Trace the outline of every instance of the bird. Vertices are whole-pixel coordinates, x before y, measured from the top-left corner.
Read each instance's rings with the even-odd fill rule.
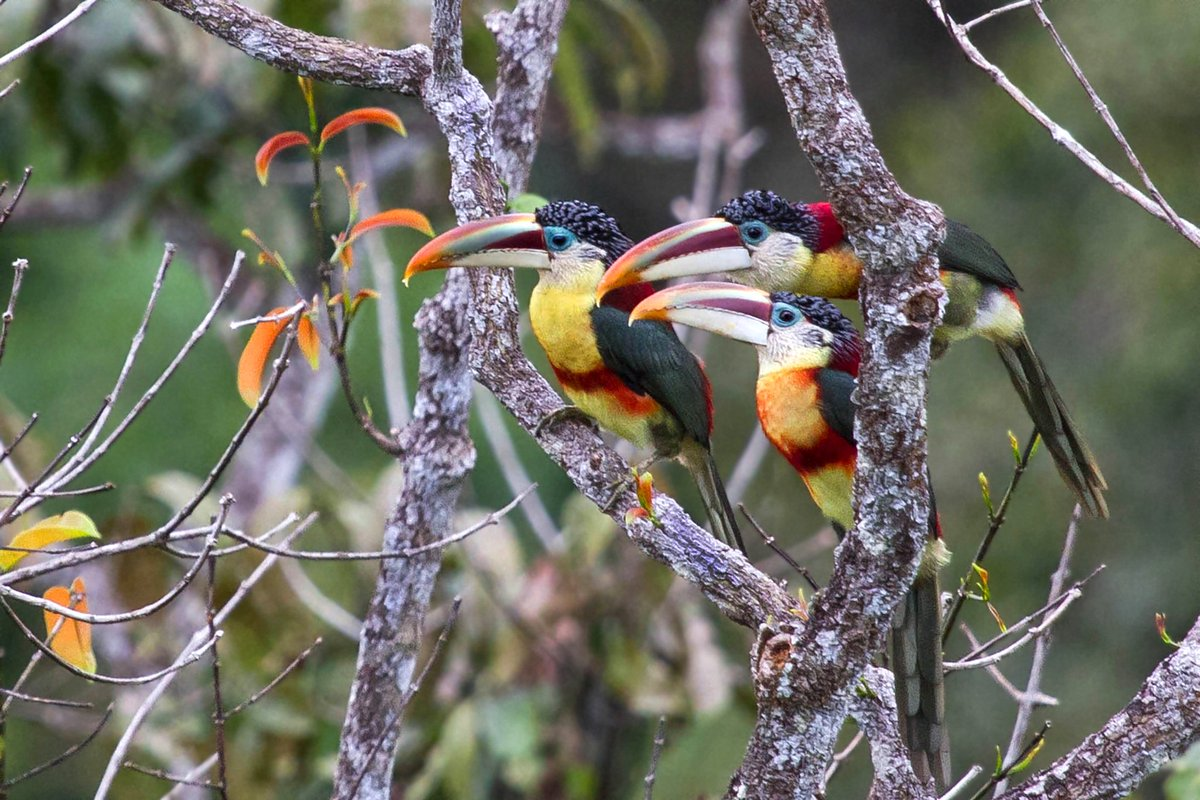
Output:
[[[851,247],[829,203],[793,203],[770,191],[752,190],[730,200],[711,218],[690,221],[665,229],[632,247],[608,269],[597,292],[598,298],[640,282],[725,272],[729,281],[767,291],[788,291],[834,299],[857,299],[864,266]],[[1022,288],[1006,262],[984,238],[958,221],[946,219],[946,235],[939,247],[940,277],[948,295],[942,322],[933,334],[931,357],[940,358],[953,342],[979,335],[994,345],[1025,408],[1065,482],[1089,516],[1107,518],[1107,484],[1089,446],[1029,340],[1016,291]]]
[[[767,437],[801,477],[813,499],[841,538],[853,523],[852,488],[857,453],[853,430],[855,411],[853,398],[862,350],[859,335],[853,324],[829,300],[782,291],[770,292],[725,282],[700,282],[675,286],[658,292],[637,303],[630,315],[632,321],[656,320],[680,323],[756,345],[759,367],[755,394],[759,423]],[[949,561],[931,490],[930,533],[913,586],[892,620],[892,667],[894,672],[899,720],[917,777],[926,782],[931,777],[943,792],[950,781],[949,740],[945,729],[939,569]]]
[[[676,459],[690,472],[697,485],[715,536],[745,554],[746,550],[711,449],[713,417],[711,384],[699,360],[686,349],[669,324],[649,321],[630,324],[628,313],[636,302],[654,291],[648,283],[610,294],[602,304],[594,301],[596,287],[607,267],[633,244],[614,218],[595,205],[576,200],[550,202],[531,213],[513,213],[466,223],[431,240],[412,257],[405,270],[404,283],[419,272],[450,267],[519,267],[536,269],[540,275],[529,304],[529,321],[563,391],[573,404],[566,413],[580,413],[641,449],[653,449],[652,457],[635,468],[637,475],[658,459]]]

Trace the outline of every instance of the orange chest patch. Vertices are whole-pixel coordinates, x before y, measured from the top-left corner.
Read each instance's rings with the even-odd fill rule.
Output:
[[[820,386],[816,379],[817,369],[796,370],[771,372],[759,378],[756,395],[758,415],[764,432],[773,444],[802,476],[833,466],[842,466],[853,470],[856,454],[855,446],[832,430],[822,415]]]

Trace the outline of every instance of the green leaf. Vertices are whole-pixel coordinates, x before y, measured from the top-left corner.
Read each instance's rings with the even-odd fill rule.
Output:
[[[506,207],[507,211],[514,213],[532,213],[543,206],[547,205],[549,202],[546,198],[540,195],[532,193],[523,193],[509,199]]]
[[[68,511],[63,514],[48,518],[17,534],[7,546],[19,549],[0,549],[0,573],[9,570],[33,551],[45,548],[58,543],[80,538],[100,539],[101,535],[94,523],[87,515],[77,511]]]

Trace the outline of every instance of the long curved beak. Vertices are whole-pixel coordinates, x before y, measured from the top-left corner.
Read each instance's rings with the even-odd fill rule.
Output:
[[[743,244],[737,227],[721,218],[714,217],[685,222],[659,232],[632,247],[608,268],[597,289],[597,302],[609,291],[638,282],[647,282],[679,277],[734,271],[752,267],[751,253]]]
[[[550,261],[541,226],[537,223],[533,214],[518,213],[472,221],[442,234],[430,241],[415,254],[407,265],[403,279],[406,285],[413,274],[452,267],[487,267],[491,268],[520,267],[539,269],[550,269]]]
[[[766,345],[772,310],[772,302],[769,293],[757,289],[724,282],[698,282],[675,286],[659,291],[640,302],[630,314],[630,322],[640,319],[666,320],[713,332],[719,335],[757,345]]]

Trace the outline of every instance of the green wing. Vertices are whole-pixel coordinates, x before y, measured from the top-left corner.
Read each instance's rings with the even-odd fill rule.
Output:
[[[625,311],[608,306],[598,306],[590,313],[599,352],[604,363],[633,391],[651,397],[675,416],[679,420],[687,434],[703,445],[708,446],[711,428],[711,391],[708,380],[696,358],[687,350],[669,325],[660,322],[639,320],[630,325]]]
[[[825,368],[818,371],[817,380],[820,393],[820,410],[823,418],[833,431],[851,443],[855,443],[854,434],[854,425],[855,407],[851,396],[856,386],[856,378],[847,372]]]
[[[983,280],[1005,288],[1016,289],[1022,288],[1004,260],[987,241],[962,223],[946,219],[946,237],[939,249],[938,254],[942,268],[975,276]]]

